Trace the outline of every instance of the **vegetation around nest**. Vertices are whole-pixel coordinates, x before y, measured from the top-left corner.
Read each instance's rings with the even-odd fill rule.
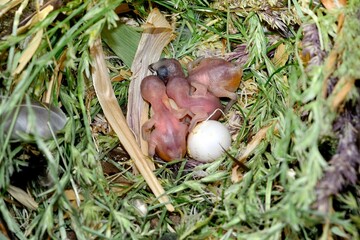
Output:
[[[360,5],[358,0],[340,1],[244,1],[168,0],[141,1],[104,0],[90,1],[67,0],[31,1],[16,1],[2,0],[0,4],[0,99],[0,131],[7,134],[0,134],[0,237],[11,239],[272,239],[359,239],[360,209],[359,167],[360,163],[360,98],[359,94],[360,64]],[[195,164],[189,159],[166,163],[156,160],[156,174],[175,208],[174,212],[167,211],[150,190],[142,176],[133,172],[133,161],[123,149],[104,116],[92,83],[91,67],[94,61],[89,48],[101,35],[112,85],[122,110],[126,111],[129,85],[132,74],[130,70],[146,18],[154,8],[159,8],[174,29],[174,38],[163,52],[163,57],[175,57],[184,65],[199,57],[217,56],[243,65],[244,75],[238,92],[238,101],[221,120],[232,131],[233,143],[227,154],[212,163]],[[9,137],[21,102],[30,107],[34,101],[44,102],[59,108],[67,115],[67,123],[61,132],[48,141],[38,135],[15,141]],[[235,161],[245,163],[250,170],[244,172]],[[119,42],[112,42],[112,35],[120,34]],[[32,128],[45,128],[36,122],[32,121]]]

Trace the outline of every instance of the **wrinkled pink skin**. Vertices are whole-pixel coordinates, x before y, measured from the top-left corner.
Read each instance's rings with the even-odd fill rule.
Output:
[[[189,128],[189,132],[199,122],[207,119],[210,115],[212,115],[210,119],[217,120],[221,116],[221,112],[216,110],[218,109],[223,110],[223,107],[220,102],[218,98],[208,92],[207,91],[207,87],[203,86],[205,90],[205,94],[201,95],[195,94],[188,81],[185,77],[185,75],[179,62],[175,59],[160,59],[158,62],[154,63],[149,66],[152,71],[156,71],[158,75],[163,81],[167,83],[166,87],[167,95],[172,99],[173,99],[178,106],[183,109],[187,109],[191,112],[190,116],[192,117]],[[224,60],[220,59],[218,64],[223,64]]]
[[[189,113],[184,110],[174,110],[170,105],[168,97],[166,93],[165,83],[156,76],[146,76],[141,83],[141,94],[144,99],[151,104],[154,114],[151,119],[144,123],[142,127],[142,133],[143,137],[149,144],[149,155],[154,157],[155,151],[159,157],[166,161],[182,158],[186,152],[186,138],[188,131],[188,126],[179,120]]]
[[[232,63],[219,58],[202,58],[188,65],[188,80],[191,85],[196,89],[193,95],[205,96],[208,91],[218,97],[226,97],[236,101],[237,96],[235,92],[239,86],[242,76],[242,69]]]
[[[195,127],[197,123],[205,120],[212,114],[213,114],[210,119],[217,120],[221,115],[221,111],[215,111],[218,109],[223,111],[223,107],[221,104],[219,99],[212,94],[208,93],[204,96],[190,95],[191,87],[187,80],[183,77],[174,77],[169,79],[166,88],[167,95],[172,99],[173,99],[178,106],[183,109],[188,109],[191,113],[191,117],[192,117],[189,128],[189,133]]]

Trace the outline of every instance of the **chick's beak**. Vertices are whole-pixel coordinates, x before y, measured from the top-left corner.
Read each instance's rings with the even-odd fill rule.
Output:
[[[148,67],[149,70],[153,73],[155,73],[157,71],[155,70],[153,64],[154,66],[154,62],[152,65],[151,63]]]

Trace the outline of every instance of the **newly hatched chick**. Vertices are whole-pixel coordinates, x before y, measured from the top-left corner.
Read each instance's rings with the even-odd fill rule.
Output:
[[[182,158],[186,152],[186,138],[188,131],[188,126],[180,121],[187,113],[184,111],[177,111],[171,108],[168,97],[166,93],[166,87],[163,81],[156,76],[148,76],[143,79],[140,87],[142,96],[145,100],[151,104],[154,114],[148,121],[143,124],[142,129],[143,138],[149,143],[149,155],[152,156],[157,153],[159,157],[166,161]]]
[[[190,123],[189,130],[190,132],[193,128],[199,122],[205,120],[212,114],[214,115],[209,119],[217,120],[221,116],[221,112],[215,110],[219,109],[223,111],[223,107],[220,102],[219,98],[218,98],[207,92],[204,96],[194,95],[191,94],[191,87],[189,83],[186,79],[181,66],[179,62],[175,59],[162,59],[157,62],[150,65],[149,67],[152,71],[156,71],[158,76],[165,82],[167,82],[166,89],[167,94],[170,98],[174,100],[178,107],[184,109],[188,109],[191,113],[192,118]]]
[[[221,115],[221,111],[216,110],[223,110],[223,107],[219,100],[220,99],[209,93],[204,96],[190,95],[191,86],[185,78],[181,77],[176,77],[172,78],[170,77],[167,84],[166,89],[167,94],[170,98],[174,100],[178,107],[184,109],[188,109],[191,113],[192,118],[189,127],[189,133],[195,127],[197,123],[205,120],[211,115],[210,119],[217,120]]]
[[[239,86],[242,76],[242,71],[241,67],[234,64],[223,59],[217,58],[202,58],[188,65],[188,80],[191,85],[196,89],[193,95],[198,95],[205,96],[208,91],[218,97],[227,97],[233,100],[236,100],[237,96],[235,92]]]

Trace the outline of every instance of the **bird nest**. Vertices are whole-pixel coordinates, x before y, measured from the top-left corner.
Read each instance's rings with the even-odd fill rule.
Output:
[[[359,239],[359,220],[360,108],[359,96],[360,16],[358,1],[226,1],[126,1],[74,1],[70,0],[28,1],[2,0],[0,4],[0,95],[0,127],[2,133],[0,137],[0,186],[2,190],[0,201],[0,234],[7,239],[278,239],[325,239],[332,238]],[[142,125],[152,114],[140,91],[141,81],[151,73],[147,67],[161,58],[174,58],[184,67],[200,58],[223,59],[242,68],[241,85],[235,90],[236,102],[225,110],[218,121],[228,128],[232,139],[231,145],[222,156],[207,163],[195,161],[189,155],[167,162],[156,156],[148,156],[146,139],[141,134]],[[229,103],[229,98],[221,98],[222,107]]]

